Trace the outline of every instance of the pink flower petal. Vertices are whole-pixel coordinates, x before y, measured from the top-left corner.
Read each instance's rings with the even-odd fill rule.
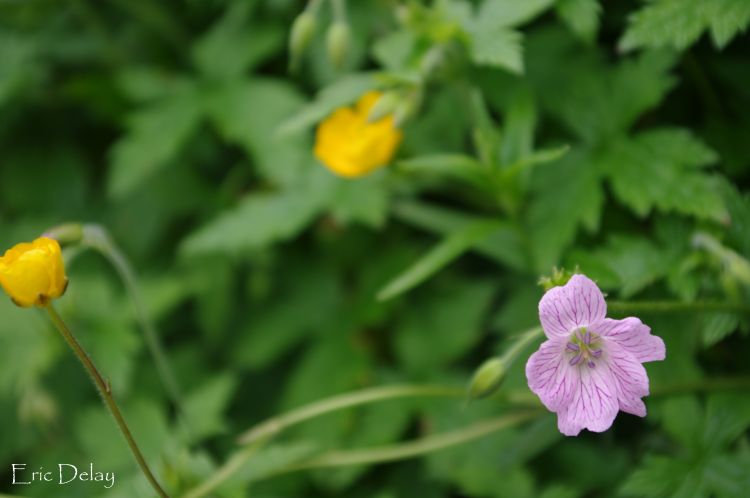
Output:
[[[645,369],[639,361],[629,352],[617,343],[609,341],[606,346],[606,353],[605,360],[611,373],[616,390],[620,410],[643,418],[646,414],[646,406],[640,398],[649,394],[649,380]]]
[[[561,338],[553,338],[542,343],[539,350],[530,357],[526,365],[526,375],[530,389],[537,394],[545,406],[552,411],[556,411],[565,406],[569,403],[578,380],[577,368],[569,364],[570,357],[566,353],[566,347],[567,339]]]
[[[567,336],[574,330],[583,327],[588,327],[602,321],[606,315],[606,305],[603,295],[595,283],[586,276],[578,274],[572,277],[565,286],[552,288],[544,294],[539,304],[540,321],[548,338]]]
[[[604,362],[598,362],[595,368],[590,368],[585,365],[578,366],[578,375],[579,381],[576,383],[572,398],[569,404],[558,411],[558,428],[564,435],[575,436],[584,428],[594,432],[603,432],[610,428],[619,410],[619,406],[615,382],[609,369]]]
[[[657,336],[651,335],[650,328],[644,324],[637,317],[629,317],[622,320],[606,319],[592,328],[594,332],[606,338],[607,341],[616,343],[628,352],[639,362],[646,362],[664,360],[666,352],[663,340]]]

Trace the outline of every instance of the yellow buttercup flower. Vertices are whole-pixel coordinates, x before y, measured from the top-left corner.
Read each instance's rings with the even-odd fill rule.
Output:
[[[16,305],[23,307],[44,306],[51,300],[62,296],[66,290],[68,281],[65,272],[60,245],[56,240],[45,237],[41,237],[30,243],[21,243],[6,251],[0,259],[0,284]]]
[[[357,177],[365,175],[376,169],[389,163],[402,139],[402,132],[395,126],[393,117],[389,115],[372,123],[368,123],[368,116],[372,108],[382,94],[373,90],[363,95],[354,107],[344,107],[337,110],[322,122],[317,129],[314,153],[317,158],[333,172],[344,177]]]

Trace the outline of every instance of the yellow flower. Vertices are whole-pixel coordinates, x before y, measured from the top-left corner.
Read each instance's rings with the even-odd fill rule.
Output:
[[[44,306],[52,299],[60,297],[66,290],[68,281],[65,272],[60,245],[56,240],[45,237],[41,237],[30,243],[21,243],[6,251],[0,259],[0,284],[16,305],[23,307]]]
[[[381,96],[381,93],[373,91],[363,95],[354,107],[346,107],[338,109],[321,123],[317,130],[314,153],[317,158],[333,172],[344,177],[357,177],[365,175],[376,169],[389,163],[402,139],[402,132],[395,127],[394,120],[390,115],[372,123],[367,122],[368,115],[373,106]]]

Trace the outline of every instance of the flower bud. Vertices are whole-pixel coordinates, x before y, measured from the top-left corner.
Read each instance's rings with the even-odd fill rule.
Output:
[[[571,279],[574,274],[579,273],[577,265],[573,272],[563,269],[553,268],[553,273],[549,276],[541,276],[538,282],[538,285],[542,286],[545,292],[554,287],[563,286]]]
[[[488,396],[494,393],[500,386],[505,378],[506,370],[506,363],[500,358],[493,358],[484,362],[476,371],[470,383],[468,390],[468,395],[470,400],[480,399]]]
[[[399,105],[400,98],[397,92],[393,91],[390,91],[383,94],[375,103],[369,113],[367,119],[367,123],[373,123],[378,121],[393,113]]]
[[[327,35],[327,49],[329,59],[334,67],[339,68],[343,67],[348,55],[348,50],[351,39],[350,27],[346,23],[337,21],[332,24],[328,30]]]
[[[79,223],[65,223],[51,228],[43,233],[43,237],[57,240],[61,245],[74,244],[80,243],[83,238],[83,226]]]
[[[304,54],[309,46],[311,41],[315,34],[317,22],[316,17],[311,11],[307,10],[298,15],[294,22],[290,32],[288,44],[290,55],[291,64],[294,66]]]
[[[63,295],[67,287],[68,280],[65,274],[64,264],[59,243],[55,240],[47,237],[41,237],[30,243],[21,243],[6,251],[0,259],[0,284],[16,305],[23,307],[40,306],[46,306],[49,301]]]

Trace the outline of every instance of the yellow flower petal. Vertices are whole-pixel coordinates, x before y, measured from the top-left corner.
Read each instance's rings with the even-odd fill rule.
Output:
[[[0,284],[6,292],[16,304],[23,307],[38,306],[44,306],[48,301],[59,297],[65,292],[67,285],[67,279],[59,243],[53,239],[42,237],[30,243],[21,243],[7,250],[0,260]]]
[[[393,116],[387,116],[373,123],[367,123],[368,114],[382,94],[374,91],[363,95],[354,107],[345,107],[337,110],[321,122],[317,130],[314,154],[325,166],[338,175],[351,178],[365,175],[380,167],[387,165],[391,160],[402,139],[402,132],[395,126]]]

